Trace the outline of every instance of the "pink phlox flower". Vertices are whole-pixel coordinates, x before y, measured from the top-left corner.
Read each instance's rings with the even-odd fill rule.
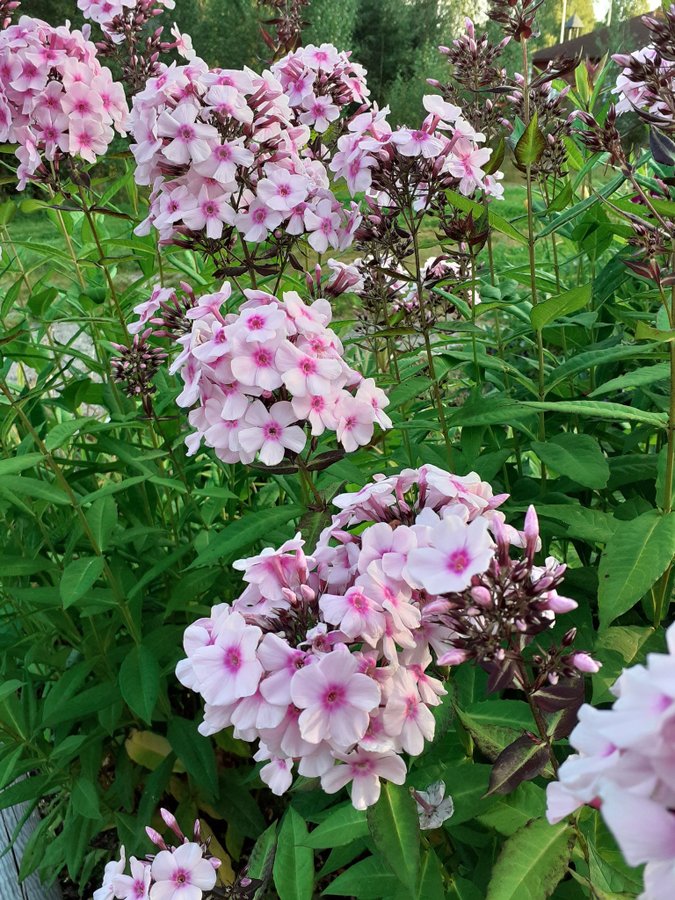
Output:
[[[338,106],[334,104],[329,96],[317,96],[310,94],[305,96],[302,102],[302,107],[306,110],[298,116],[301,123],[312,126],[317,133],[324,133],[330,126],[331,123],[340,117],[340,111]]]
[[[376,522],[362,534],[361,549],[358,565],[360,573],[366,573],[373,562],[380,562],[384,574],[395,580],[401,580],[409,551],[418,545],[414,532],[406,526],[400,526],[393,529],[387,522]]]
[[[312,743],[318,743],[322,740],[330,740],[333,745],[340,748],[346,748],[357,742],[367,730],[370,711],[380,704],[380,688],[373,680],[358,672],[358,663],[344,645],[338,644],[332,652],[327,654],[315,665],[303,668],[295,674],[291,687],[292,702],[303,711],[298,721],[302,738]]]
[[[460,107],[443,100],[439,95],[425,95],[423,98],[423,105],[425,109],[434,116],[441,120],[438,127],[443,128],[446,123],[453,124],[461,115],[462,111]]]
[[[200,111],[198,106],[188,101],[180,104],[170,112],[166,110],[161,113],[157,123],[158,136],[171,139],[163,149],[163,154],[170,162],[178,164],[186,164],[192,161],[202,162],[210,157],[214,143],[219,142],[218,131],[212,126],[196,120]]]
[[[248,452],[259,452],[260,459],[267,465],[276,465],[281,462],[287,449],[295,453],[301,452],[306,442],[306,436],[302,428],[294,424],[298,420],[289,401],[279,401],[268,410],[260,400],[256,400],[250,405],[246,415],[246,424],[239,437],[241,445]]]
[[[235,219],[235,223],[238,230],[243,233],[245,240],[255,243],[261,243],[266,239],[268,234],[281,224],[284,214],[280,211],[271,209],[263,200],[256,198],[249,205],[246,211],[238,214]]]
[[[347,452],[353,452],[360,446],[366,445],[373,438],[375,417],[371,405],[353,397],[347,392],[343,390],[338,396],[335,412],[338,423],[336,431],[338,441],[342,444]]]
[[[231,296],[232,290],[231,286],[229,282],[225,282],[219,291],[212,293],[200,295],[195,306],[186,311],[186,318],[197,320],[208,315],[213,315],[222,320],[220,313],[221,308]]]
[[[257,761],[266,759],[270,759],[269,763],[262,767],[259,774],[261,779],[270,789],[275,795],[279,796],[283,794],[290,788],[293,778],[292,772],[293,766],[293,760],[289,758],[279,757],[271,757],[269,751],[265,751],[261,748],[254,756]]]
[[[489,148],[477,148],[467,140],[461,138],[454,143],[452,152],[447,161],[447,171],[454,176],[459,179],[459,189],[462,194],[469,196],[474,192],[476,188],[482,185],[484,176],[483,168],[489,160],[492,152]]]
[[[307,305],[296,291],[288,291],[283,294],[283,305],[287,313],[294,324],[297,331],[306,335],[322,334],[331,320],[332,314],[330,303],[323,299],[316,300],[311,305]]]
[[[426,130],[420,129],[399,128],[391,134],[391,140],[401,155],[411,157],[421,156],[428,159],[437,157],[443,150],[444,142]]]
[[[199,689],[206,701],[214,705],[224,705],[253,694],[257,689],[263,670],[256,652],[262,633],[257,626],[248,625],[239,612],[231,612],[229,616],[219,621],[214,632],[214,643],[203,647],[198,647],[192,655],[194,673],[200,685]]]
[[[101,887],[94,891],[93,900],[113,900],[114,894],[113,889],[114,879],[118,876],[123,873],[126,863],[125,849],[123,844],[120,848],[120,859],[110,861],[105,865],[103,881]]]
[[[337,423],[334,408],[335,404],[332,392],[326,395],[320,394],[315,395],[309,394],[293,397],[292,402],[293,409],[299,419],[309,420],[312,436],[320,436],[326,429],[335,430]]]
[[[300,175],[295,175],[283,168],[278,166],[267,169],[265,178],[258,182],[256,189],[257,197],[270,208],[288,213],[295,207],[306,199],[308,194],[308,186],[305,178]]]
[[[131,875],[120,874],[115,876],[112,883],[115,897],[121,900],[148,900],[151,878],[150,864],[132,856],[129,861],[130,865]]]
[[[224,224],[233,224],[235,216],[235,212],[230,204],[228,195],[203,185],[197,196],[193,196],[190,203],[184,205],[182,211],[182,218],[186,226],[193,231],[205,230],[206,235],[209,239],[216,240],[222,236]]]
[[[317,394],[325,395],[335,387],[342,373],[342,366],[340,361],[336,359],[321,359],[304,352],[289,342],[285,341],[277,348],[275,361],[278,368],[281,373],[283,382],[293,396],[301,396]]]
[[[243,579],[249,583],[256,584],[263,595],[273,599],[283,597],[282,588],[290,586],[290,576],[297,567],[296,553],[304,546],[304,542],[299,531],[293,539],[286,541],[278,548],[265,547],[257,556],[237,560],[231,565],[235,570],[243,572]]]
[[[384,412],[384,408],[388,406],[390,401],[383,390],[377,386],[373,378],[367,378],[362,381],[356,393],[356,400],[369,404],[372,408],[375,419],[382,429],[386,430],[392,428],[392,422],[388,415]]]
[[[321,253],[325,252],[329,245],[334,248],[338,248],[339,238],[338,231],[341,221],[339,212],[335,209],[333,201],[327,198],[319,201],[314,208],[307,208],[304,214],[304,221],[309,235],[308,242],[316,252]]]
[[[279,304],[274,300],[268,304],[259,306],[246,304],[241,310],[236,322],[231,326],[231,333],[239,339],[248,342],[254,341],[262,343],[283,338],[286,333],[286,313],[279,308]]]
[[[343,595],[323,594],[318,602],[325,620],[332,624],[337,625],[344,634],[353,640],[362,639],[374,647],[384,632],[384,616],[381,605],[366,594],[363,585],[354,585]]]
[[[268,702],[286,707],[291,703],[291,683],[295,673],[311,662],[313,658],[306,652],[296,648],[292,648],[288,643],[277,635],[268,633],[264,637],[259,650],[259,657],[267,673],[260,687],[261,692]]]
[[[431,594],[442,594],[461,591],[470,585],[472,575],[483,573],[492,559],[494,545],[487,531],[487,522],[480,517],[466,525],[459,517],[449,516],[441,521],[430,533],[430,547],[419,547],[412,550],[408,556],[407,573],[413,587],[422,587]]]
[[[256,341],[242,342],[236,357],[232,358],[231,363],[232,372],[235,378],[244,385],[252,385],[268,391],[272,391],[281,386],[283,380],[275,362],[277,347],[275,341],[261,343]]]
[[[216,145],[212,149],[211,154],[205,161],[195,164],[195,171],[204,176],[212,178],[231,189],[236,185],[237,168],[250,166],[253,162],[255,157],[249,149],[243,145],[243,139],[237,138]]]
[[[152,877],[155,882],[151,890],[152,900],[201,900],[202,892],[211,890],[215,885],[217,878],[216,870],[209,860],[205,859],[201,847],[194,842],[187,842],[171,850],[162,850],[155,856],[151,867]]]
[[[327,793],[334,793],[351,782],[352,786],[351,795],[352,803],[356,809],[365,809],[375,804],[379,798],[381,790],[380,777],[397,784],[403,784],[407,773],[405,764],[401,758],[393,753],[374,753],[358,748],[348,754],[336,753],[335,758],[339,763],[322,776],[321,783],[323,790]]]
[[[435,721],[432,713],[420,697],[414,676],[405,669],[401,668],[393,675],[393,687],[383,714],[383,723],[388,734],[396,739],[396,743],[410,755],[419,755],[424,747],[424,741],[433,739],[435,728]]]

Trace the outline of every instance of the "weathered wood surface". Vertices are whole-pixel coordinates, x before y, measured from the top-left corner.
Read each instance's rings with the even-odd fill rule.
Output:
[[[0,861],[0,900],[61,900],[62,895],[58,884],[48,889],[43,886],[36,874],[32,875],[19,885],[18,875],[21,857],[30,836],[39,821],[38,813],[34,812],[27,820],[12,847],[7,852],[7,848],[11,843],[11,836],[25,812],[23,804],[0,811],[0,851],[3,855]]]

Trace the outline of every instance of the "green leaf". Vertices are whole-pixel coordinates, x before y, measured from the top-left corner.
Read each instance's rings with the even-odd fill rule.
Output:
[[[361,900],[380,900],[391,896],[400,887],[400,883],[385,862],[377,856],[371,856],[358,862],[340,875],[323,891],[323,895],[357,897]]]
[[[368,823],[364,812],[356,809],[349,803],[334,809],[322,823],[310,833],[305,845],[315,849],[323,849],[346,845],[356,839],[364,836],[369,833]]]
[[[373,841],[402,883],[412,891],[416,888],[419,869],[419,823],[415,802],[406,788],[388,782],[383,785],[380,798],[376,804],[367,809],[367,819]]]
[[[81,775],[75,782],[71,796],[71,803],[78,814],[90,819],[100,819],[100,811],[98,793],[95,786],[90,780]]]
[[[13,694],[15,694],[25,683],[17,679],[11,679],[0,683],[0,703],[1,703]]]
[[[446,895],[443,882],[442,869],[437,856],[433,849],[428,849],[422,858],[420,868],[419,889],[415,896],[417,900],[445,900]]]
[[[526,734],[520,737],[504,749],[495,762],[491,773],[489,786],[486,796],[509,793],[523,782],[533,779],[543,771],[549,759],[548,748],[544,742]]]
[[[228,561],[242,551],[252,548],[257,541],[269,536],[271,531],[288,523],[306,512],[305,508],[297,504],[288,504],[272,509],[262,509],[245,515],[225,527],[212,539],[207,547],[188,568],[207,565],[215,561]]]
[[[675,330],[662,330],[653,327],[644,322],[638,322],[635,332],[635,340],[648,340],[663,343],[671,342],[675,340]]]
[[[579,286],[539,303],[533,307],[530,313],[530,319],[534,330],[541,330],[553,321],[563,316],[568,315],[587,306],[590,302],[592,294],[592,284],[588,284]]]
[[[566,432],[554,436],[548,442],[532,441],[532,448],[542,462],[555,471],[570,478],[579,484],[589,488],[601,488],[606,486],[610,475],[609,466],[597,440],[590,435]]]
[[[478,817],[478,821],[506,836],[510,836],[524,826],[534,818],[544,818],[546,807],[546,795],[544,790],[536,784],[529,782],[524,782],[514,791],[508,795],[499,797],[489,810]]]
[[[86,519],[99,548],[103,551],[107,549],[112,532],[117,521],[118,512],[116,504],[112,497],[104,497],[94,502],[86,513]]]
[[[92,420],[87,418],[82,417],[58,423],[51,428],[45,439],[45,445],[49,451],[59,448],[73,435],[88,425],[92,425]]]
[[[535,110],[528,124],[516,145],[514,151],[515,158],[520,167],[526,168],[536,164],[541,157],[546,147],[546,138],[539,128],[538,123],[538,116]]]
[[[152,714],[159,695],[160,677],[160,667],[155,657],[147,646],[139,645],[134,647],[125,658],[120,668],[119,677],[120,690],[123,698],[132,711],[148,724],[152,723]]]
[[[488,220],[490,225],[496,230],[516,241],[522,244],[527,244],[527,238],[519,232],[505,219],[494,212],[493,204],[488,205]],[[485,213],[485,209],[484,205],[468,198],[452,190],[446,190],[446,197],[450,205],[464,212],[471,212],[476,219]]]
[[[606,627],[615,619],[633,607],[658,579],[672,562],[675,551],[675,512],[665,515],[656,510],[651,510],[629,521],[618,521],[616,529],[606,547],[600,562],[598,603],[601,627]]]
[[[102,573],[104,565],[103,557],[99,556],[82,557],[70,563],[65,569],[62,575],[59,587],[60,595],[65,609],[69,608],[86,594]]]
[[[520,405],[532,409],[597,418],[624,421],[634,421],[665,429],[667,425],[667,415],[659,413],[653,413],[616,403],[597,401],[579,401],[542,402],[526,401]]]
[[[43,458],[41,453],[28,453],[19,455],[0,460],[0,476],[15,474],[39,464]]]
[[[566,872],[571,852],[573,832],[565,823],[551,827],[546,820],[538,819],[525,826],[506,841],[494,866],[488,888],[486,900],[544,900],[550,896]]]
[[[273,867],[273,875],[277,896],[282,900],[312,900],[314,885],[314,859],[313,852],[306,844],[308,838],[307,827],[302,817],[293,807],[289,807],[282,822]]]
[[[198,732],[196,722],[172,714],[168,728],[168,739],[174,751],[185,767],[188,773],[195,782],[212,796],[218,794],[218,781],[215,756],[213,746],[210,740]]]
[[[271,876],[273,861],[277,844],[277,823],[273,822],[263,833],[257,840],[249,857],[248,866],[248,873],[251,878],[262,881],[266,881]]]
[[[65,493],[56,485],[52,483],[19,475],[3,475],[0,479],[0,492],[7,490],[19,495],[47,501],[56,505],[68,505],[69,500]]]
[[[616,519],[611,515],[600,510],[586,508],[576,504],[538,504],[536,508],[538,516],[545,519],[552,519],[565,525],[564,535],[595,543],[607,543],[616,528]]]
[[[588,397],[592,398],[616,391],[620,391],[629,388],[641,387],[654,383],[667,380],[670,376],[670,368],[668,363],[660,363],[650,366],[645,366],[633,371],[609,380],[598,386]]]

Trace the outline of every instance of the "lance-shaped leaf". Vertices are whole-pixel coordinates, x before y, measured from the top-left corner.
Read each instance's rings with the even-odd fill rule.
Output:
[[[545,743],[533,734],[528,732],[520,737],[504,749],[497,758],[492,769],[488,790],[485,796],[508,793],[516,788],[520,783],[533,779],[543,771],[549,759],[548,749]]]
[[[649,131],[649,138],[650,148],[655,161],[661,164],[671,166],[675,165],[675,143],[665,134],[657,128],[652,127]]]
[[[519,167],[526,168],[537,163],[541,157],[546,147],[546,140],[544,135],[538,127],[538,118],[537,113],[535,110],[525,130],[518,141],[515,147],[514,153],[516,161]]]
[[[533,328],[540,330],[553,321],[563,316],[568,315],[585,307],[590,303],[592,292],[592,284],[588,284],[579,286],[539,303],[531,309],[530,318]]]
[[[551,826],[545,819],[537,819],[525,826],[506,841],[493,868],[486,900],[544,900],[551,895],[567,870],[573,838],[573,831],[566,824]]]
[[[387,860],[392,869],[404,885],[412,891],[416,888],[420,862],[419,853],[419,823],[415,804],[407,789],[387,782],[383,787],[379,801],[367,810],[367,819],[371,834],[376,847]]]

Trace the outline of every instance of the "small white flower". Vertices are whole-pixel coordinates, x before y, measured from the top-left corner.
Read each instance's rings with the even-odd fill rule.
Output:
[[[445,797],[446,785],[442,780],[429,785],[426,791],[413,791],[412,795],[416,802],[421,830],[428,830],[438,828],[454,814],[454,803],[451,796]]]

